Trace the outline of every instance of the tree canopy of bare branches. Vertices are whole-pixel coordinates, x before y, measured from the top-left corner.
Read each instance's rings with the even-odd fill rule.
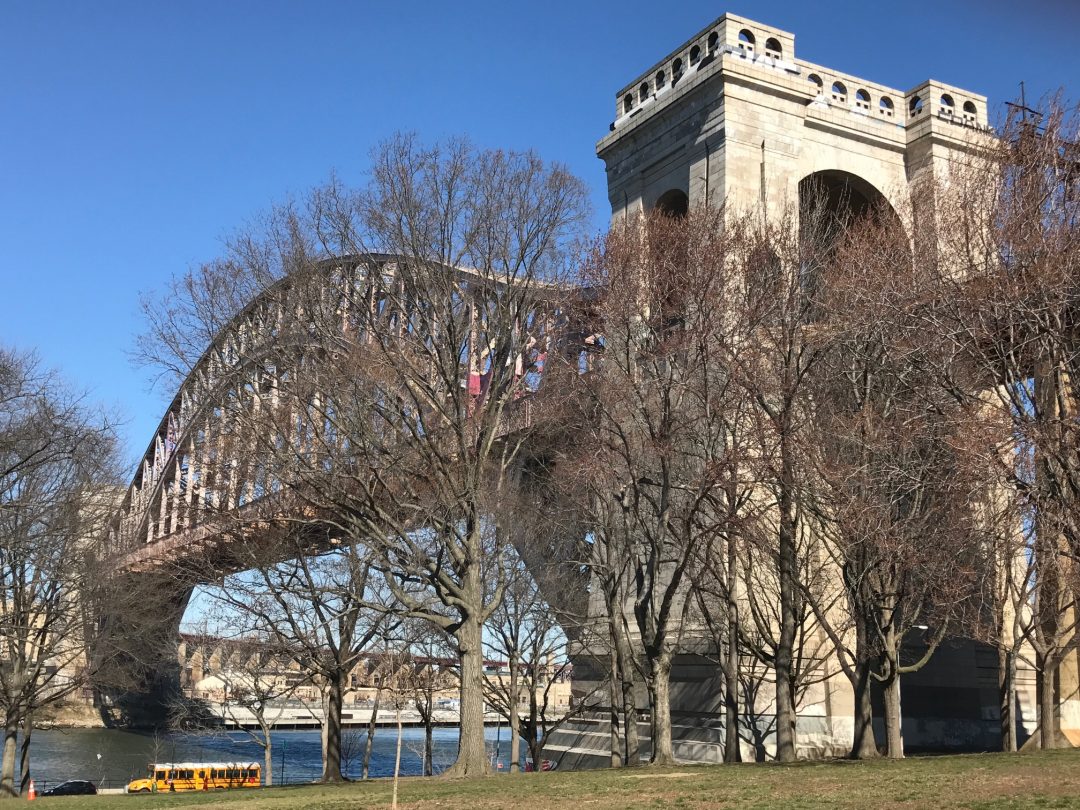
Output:
[[[508,428],[516,401],[531,394],[547,353],[553,352],[560,284],[587,210],[584,185],[559,167],[546,165],[533,154],[480,150],[461,139],[427,147],[411,136],[397,136],[373,152],[370,183],[356,192],[334,182],[269,217],[265,229],[234,241],[227,260],[181,280],[183,303],[153,309],[142,353],[168,372],[188,367],[195,334],[212,332],[233,304],[229,294],[216,303],[214,290],[246,291],[277,275],[285,276],[276,341],[242,366],[230,415],[238,427],[225,451],[235,456],[238,470],[257,465],[270,476],[265,491],[293,505],[288,527],[302,535],[304,522],[326,541],[366,550],[401,615],[428,620],[453,636],[462,662],[460,759],[452,773],[470,776],[484,771],[481,627],[501,601],[505,578],[502,534],[488,517],[508,489],[525,433]],[[399,258],[376,263],[373,256]]]
[[[0,795],[15,796],[16,735],[23,734],[22,772],[28,778],[28,751],[36,713],[86,685],[96,661],[87,656],[86,643],[92,631],[92,605],[100,606],[102,574],[93,545],[113,504],[117,481],[115,439],[110,418],[89,406],[83,397],[73,394],[56,375],[43,369],[34,356],[0,348],[0,650],[0,706],[4,714],[4,741],[0,772]]]

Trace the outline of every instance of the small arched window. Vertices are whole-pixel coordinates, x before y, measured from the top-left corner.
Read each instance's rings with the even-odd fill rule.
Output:
[[[964,102],[963,109],[964,118],[973,121],[977,118],[977,109],[975,105],[972,101],[969,100]]]
[[[683,64],[681,59],[675,59],[672,65],[672,85],[674,86],[681,78],[682,74]]]
[[[639,103],[646,101],[649,95],[649,86],[648,82],[645,82],[640,85],[639,92]]]
[[[755,40],[754,35],[748,29],[743,29],[738,34],[739,45],[744,51],[752,53],[754,48]]]
[[[707,42],[707,53],[711,56],[717,51],[719,36],[717,32],[712,32],[709,36]]]
[[[953,99],[950,94],[944,93],[940,99],[940,104],[943,112],[950,114],[953,114],[955,105]]]
[[[864,89],[860,89],[856,91],[855,100],[856,107],[862,110],[869,111],[870,107],[870,101],[871,101],[869,93]]]
[[[656,74],[655,81],[655,85],[658,90],[664,86],[666,82],[666,77],[665,72],[662,70]]]
[[[694,45],[691,49],[689,55],[689,61],[691,65],[695,64],[699,61],[701,49],[698,45]]]
[[[811,74],[807,77],[809,82],[812,86],[818,96],[820,96],[823,92],[823,82],[820,76],[816,74]]]
[[[624,114],[631,112],[634,104],[633,97],[633,93],[628,93],[624,96],[623,103],[623,110]]]
[[[774,38],[768,38],[765,43],[765,49],[766,55],[772,58],[778,59],[782,58],[782,47],[778,40]]]
[[[923,102],[922,98],[918,96],[911,97],[909,104],[909,113],[912,115],[916,115],[922,112],[923,106]]]
[[[842,82],[837,81],[833,83],[831,92],[832,100],[838,103],[846,103],[847,97],[847,90],[845,86]]]
[[[892,117],[894,114],[894,105],[891,99],[884,95],[880,100],[879,105],[879,113],[887,117]]]

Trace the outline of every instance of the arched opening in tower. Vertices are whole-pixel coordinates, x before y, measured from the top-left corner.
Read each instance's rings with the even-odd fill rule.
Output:
[[[895,215],[882,193],[869,183],[856,175],[840,170],[829,170],[812,173],[799,182],[799,204],[800,220],[804,233],[811,228],[829,241],[834,241],[849,227],[862,218],[868,216],[879,217],[886,211]]]
[[[887,227],[899,242],[906,241],[903,226],[898,215],[881,192],[870,183],[854,174],[840,170],[826,170],[810,174],[799,181],[799,227],[804,259],[800,272],[800,281],[805,293],[814,298],[819,297],[824,265],[831,259],[842,237],[852,228],[867,221]],[[910,253],[905,250],[898,260],[910,263]]]
[[[654,207],[658,211],[672,217],[681,217],[687,215],[689,206],[687,194],[680,189],[672,189],[662,194],[657,200]]]

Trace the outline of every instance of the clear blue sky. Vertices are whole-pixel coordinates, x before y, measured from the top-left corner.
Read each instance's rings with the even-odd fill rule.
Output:
[[[333,169],[347,182],[362,182],[369,147],[398,129],[414,130],[428,138],[464,132],[483,145],[537,149],[544,158],[565,162],[592,186],[598,229],[606,219],[604,175],[593,148],[613,117],[614,91],[727,10],[794,32],[797,56],[906,90],[929,77],[989,95],[992,106],[1014,97],[1023,78],[1032,97],[1064,85],[1073,98],[1080,96],[1080,3],[1075,0],[907,0],[888,4],[866,0],[732,0],[728,2],[506,2],[164,2],[62,2],[1,0],[0,5],[0,343],[38,349],[44,361],[125,414],[128,455],[142,453],[172,391],[150,391],[146,371],[132,368],[127,357],[139,328],[138,293],[158,288],[169,275],[218,254],[221,237],[274,201],[323,181]]]

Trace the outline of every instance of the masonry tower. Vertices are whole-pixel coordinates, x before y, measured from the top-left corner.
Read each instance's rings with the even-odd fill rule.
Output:
[[[912,183],[925,172],[946,172],[949,153],[970,145],[973,132],[987,129],[986,97],[930,79],[905,92],[797,59],[794,34],[729,14],[715,21],[617,92],[614,122],[596,150],[606,165],[609,196],[613,217],[656,206],[675,211],[691,203],[729,204],[743,210],[759,205],[767,214],[797,200],[800,184],[813,177],[833,186],[844,186],[853,198],[883,196],[899,211]]]
[[[947,178],[950,165],[988,131],[986,97],[930,79],[905,92],[796,58],[795,35],[729,13],[717,19],[618,91],[610,131],[597,144],[597,155],[604,161],[613,220],[655,207],[676,214],[703,203],[775,217],[812,188],[826,191],[829,201],[857,209],[885,200],[896,212],[908,210],[912,191],[921,178]],[[943,645],[929,665],[904,679],[905,740],[909,748],[986,750],[997,745],[997,655],[992,648],[959,641]],[[720,761],[721,689],[716,664],[687,647],[674,663],[671,687],[675,755],[688,760]],[[806,690],[799,703],[798,740],[801,757],[846,755],[852,741],[854,704],[850,685],[832,661],[823,679]],[[548,748],[569,767],[607,764],[605,720],[596,718],[565,729]],[[1035,717],[1031,673],[1023,674],[1020,726],[1032,730]],[[772,703],[755,700],[752,713],[766,719],[753,722],[761,732],[760,754],[772,745],[768,723]],[[648,724],[639,722],[639,734],[648,735]],[[638,707],[648,705],[641,689]]]

